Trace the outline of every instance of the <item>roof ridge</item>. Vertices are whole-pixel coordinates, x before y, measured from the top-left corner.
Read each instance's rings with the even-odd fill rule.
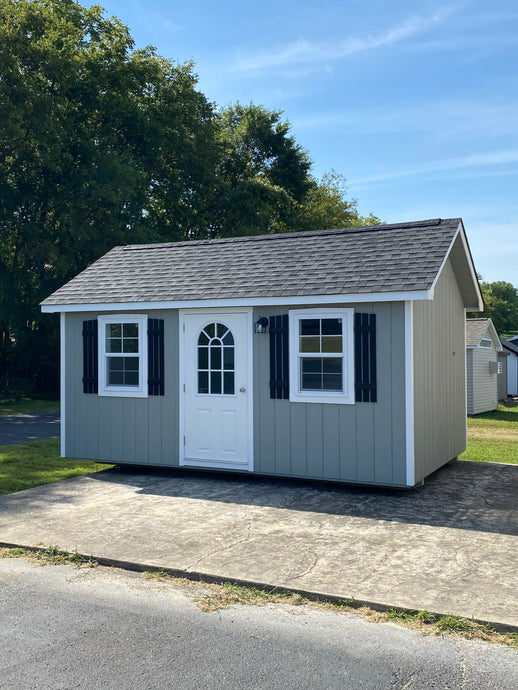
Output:
[[[207,245],[228,244],[246,242],[256,242],[295,239],[302,237],[318,237],[343,234],[348,235],[379,231],[436,226],[448,221],[461,222],[458,218],[436,218],[426,220],[410,222],[387,224],[383,223],[369,226],[351,226],[343,228],[335,229],[290,232],[220,238],[159,243],[154,243],[123,245],[116,248],[125,251],[138,251],[156,249],[164,249],[183,246],[188,247]]]

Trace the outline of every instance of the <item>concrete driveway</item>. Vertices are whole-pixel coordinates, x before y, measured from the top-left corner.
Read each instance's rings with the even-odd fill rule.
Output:
[[[432,475],[421,489],[410,491],[379,490],[234,476],[132,468],[120,468],[0,497],[0,541],[5,544],[55,546],[100,558],[157,568],[272,585],[379,604],[458,614],[505,625],[518,626],[518,466],[454,462]]]

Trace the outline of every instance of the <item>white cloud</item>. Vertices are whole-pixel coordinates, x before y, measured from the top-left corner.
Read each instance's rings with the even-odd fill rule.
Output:
[[[418,175],[425,175],[430,173],[450,171],[496,165],[501,165],[518,163],[518,149],[503,151],[498,151],[482,154],[474,154],[461,157],[435,161],[405,168],[386,170],[388,171],[362,177],[355,178],[355,187],[376,182],[381,182],[406,177]]]
[[[252,71],[299,64],[338,60],[358,53],[396,44],[415,35],[425,32],[441,22],[455,11],[455,8],[442,8],[430,16],[426,17],[412,16],[400,25],[392,28],[383,33],[361,37],[350,37],[339,43],[319,42],[314,42],[301,38],[276,51],[270,50],[247,56],[241,56],[232,67],[231,71]]]

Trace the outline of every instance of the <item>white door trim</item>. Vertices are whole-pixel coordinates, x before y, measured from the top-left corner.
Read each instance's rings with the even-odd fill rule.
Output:
[[[248,466],[243,468],[253,472],[253,431],[254,427],[253,420],[253,308],[219,308],[187,309],[179,310],[179,325],[178,329],[179,349],[179,368],[178,372],[179,390],[179,466],[192,467],[197,465],[185,460],[185,446],[184,442],[185,432],[185,400],[184,396],[185,380],[185,348],[184,338],[185,316],[192,314],[206,314],[211,317],[221,314],[234,314],[241,313],[247,315],[247,325],[248,369],[247,373],[248,379],[247,385],[248,397]],[[198,466],[221,469],[221,465],[217,462],[212,463],[205,461]],[[232,471],[229,467],[227,471]]]

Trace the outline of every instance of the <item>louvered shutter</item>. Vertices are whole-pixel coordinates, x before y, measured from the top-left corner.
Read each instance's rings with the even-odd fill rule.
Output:
[[[97,319],[91,320],[83,321],[83,328],[82,332],[83,340],[83,393],[88,394],[98,394],[98,324]]]
[[[289,329],[288,314],[271,316],[269,320],[270,354],[270,398],[277,399],[289,399]]]
[[[355,313],[355,400],[358,402],[377,402],[377,397],[376,348],[376,314]]]
[[[164,395],[164,319],[155,319],[149,318],[148,323],[148,395]]]

